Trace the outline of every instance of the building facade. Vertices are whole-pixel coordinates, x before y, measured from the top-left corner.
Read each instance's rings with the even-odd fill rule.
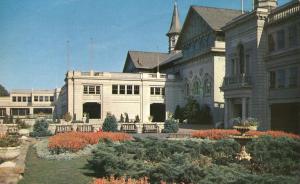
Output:
[[[222,28],[225,32],[226,50],[226,74],[223,84],[221,88],[224,92],[225,104],[225,126],[229,128],[232,124],[231,119],[238,117],[245,119],[249,116],[259,120],[261,129],[274,129],[299,132],[300,124],[300,108],[299,104],[300,96],[299,70],[300,62],[300,38],[299,24],[300,10],[299,1],[293,1],[277,8],[277,0],[257,0],[254,5],[254,10],[238,17]]]
[[[88,114],[90,122],[102,122],[108,113],[114,114],[118,121],[121,115],[127,113],[132,121],[137,115],[142,122],[148,122],[149,116],[153,116],[153,122],[162,122],[165,120],[167,112],[174,112],[176,106],[182,104],[181,98],[182,94],[181,82],[176,79],[174,75],[170,75],[158,73],[120,73],[98,72],[92,72],[68,71],[65,80],[64,93],[61,93],[61,99],[66,99],[65,103],[60,103],[61,107],[56,107],[62,110],[57,115],[61,117],[67,112],[71,113],[73,120],[82,120],[84,116]]]
[[[61,89],[55,89],[53,90],[15,90],[11,91],[9,96],[0,97],[0,117],[4,117],[5,115],[22,118],[33,118],[39,116],[43,116],[52,115],[55,111],[55,105],[59,95]]]

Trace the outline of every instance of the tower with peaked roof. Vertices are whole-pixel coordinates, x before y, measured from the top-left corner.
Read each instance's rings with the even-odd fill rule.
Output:
[[[173,12],[172,19],[169,31],[168,32],[166,35],[168,36],[169,40],[169,53],[174,52],[175,52],[175,47],[180,34],[181,28],[179,17],[178,9],[177,4],[175,1]]]

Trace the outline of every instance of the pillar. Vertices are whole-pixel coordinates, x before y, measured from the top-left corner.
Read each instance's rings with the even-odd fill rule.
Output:
[[[247,107],[247,99],[248,98],[244,97],[242,99],[242,120],[245,120],[246,119]]]
[[[227,108],[229,108],[229,104],[227,103],[229,103],[229,99],[226,98],[225,101],[224,118],[224,127],[227,128],[228,128],[228,117],[229,119],[228,114],[229,109]]]

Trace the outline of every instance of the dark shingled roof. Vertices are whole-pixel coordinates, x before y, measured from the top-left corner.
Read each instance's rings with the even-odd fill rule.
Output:
[[[225,26],[225,24],[241,14],[241,10],[225,9],[221,8],[217,8],[200,6],[192,6],[193,9],[207,22],[212,29],[217,30],[215,31],[221,30],[221,27]]]
[[[152,69],[152,68],[156,67],[158,62],[161,63],[167,59],[169,54],[167,53],[150,52],[138,51],[129,51],[128,53],[130,56],[132,61],[136,68]]]

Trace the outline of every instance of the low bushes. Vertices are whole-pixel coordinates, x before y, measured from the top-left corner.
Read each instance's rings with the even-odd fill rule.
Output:
[[[17,136],[9,135],[7,135],[0,138],[0,147],[15,147],[20,145],[21,143]]]
[[[149,183],[159,183],[164,180],[168,183],[203,183],[285,183],[298,183],[300,176],[300,140],[286,137],[273,138],[270,136],[262,136],[247,145],[247,149],[253,157],[252,161],[241,162],[235,159],[235,155],[239,150],[239,144],[232,139],[218,140],[214,141],[210,140],[203,140],[199,139],[182,141],[176,141],[152,139],[137,139],[133,141],[116,144],[109,141],[99,142],[98,146],[93,153],[93,158],[89,161],[89,165],[99,177],[108,177],[113,176],[118,178],[123,176],[127,178],[138,179],[145,177],[149,178]],[[98,182],[106,180],[103,179]]]
[[[67,152],[75,152],[82,149],[88,145],[90,145],[97,144],[100,139],[108,139],[112,141],[121,141],[132,140],[132,138],[129,134],[123,133],[100,132],[98,132],[86,133],[82,132],[67,132],[69,133],[64,133],[58,134],[49,138],[48,149],[52,152],[57,154]]]
[[[179,124],[178,120],[174,119],[171,115],[165,122],[164,129],[163,128],[162,133],[177,133],[179,129]]]
[[[224,139],[229,137],[229,135],[237,135],[241,134],[236,130],[230,129],[211,129],[209,130],[202,130],[196,131],[192,133],[192,137],[197,138],[206,138],[216,140]],[[279,137],[286,137],[300,139],[300,136],[295,134],[283,132],[284,131],[250,131],[246,134],[252,135],[263,136],[268,135],[274,137],[274,138]]]
[[[118,126],[115,116],[109,113],[108,113],[104,121],[102,128],[103,131],[108,132],[117,132],[118,130]]]
[[[37,120],[34,125],[33,128],[33,132],[30,132],[30,136],[33,137],[40,137],[49,136],[53,134],[48,130],[49,124],[47,121],[42,119],[43,120]]]

